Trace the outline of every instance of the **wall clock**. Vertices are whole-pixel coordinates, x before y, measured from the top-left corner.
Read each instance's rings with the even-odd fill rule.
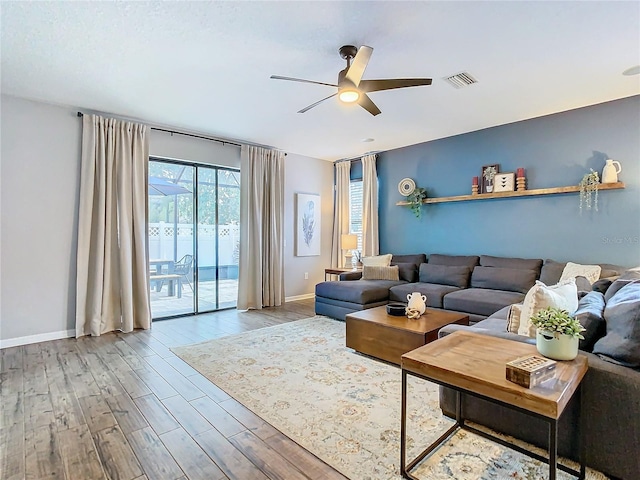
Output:
[[[404,178],[399,182],[398,187],[399,193],[404,196],[408,196],[409,195],[415,190],[416,186],[415,181],[410,178]]]

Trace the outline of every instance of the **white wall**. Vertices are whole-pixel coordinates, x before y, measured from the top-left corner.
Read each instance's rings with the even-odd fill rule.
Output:
[[[330,267],[330,260],[333,220],[333,188],[334,168],[331,162],[293,154],[288,154],[285,159],[285,294],[288,298],[314,293],[316,284],[324,280],[324,268]],[[300,257],[294,256],[295,248],[294,226],[295,220],[295,193],[312,193],[321,195],[321,256]],[[306,271],[309,278],[305,280],[304,275]]]
[[[0,340],[40,335],[37,340],[63,337],[67,330],[74,329],[75,307],[76,248],[80,159],[81,155],[81,119],[77,117],[75,110],[15,98],[3,95],[1,99],[2,154],[1,203],[2,248],[0,255],[1,298],[0,313]]]
[[[48,340],[72,335],[75,330],[75,305],[76,249],[82,121],[76,116],[77,108],[57,106],[1,95],[0,230],[0,346]],[[285,162],[285,296],[289,298],[313,293],[315,284],[324,280],[324,268],[329,265],[333,206],[333,167],[330,162],[289,154]],[[233,167],[240,166],[240,151],[238,147],[196,138],[153,131],[150,138],[150,153],[154,156]],[[298,193],[320,193],[322,201],[322,255],[313,257],[294,257],[294,195]],[[304,280],[304,272],[309,272],[309,280]]]

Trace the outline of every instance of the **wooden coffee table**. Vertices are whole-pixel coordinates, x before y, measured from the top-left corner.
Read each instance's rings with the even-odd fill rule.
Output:
[[[404,316],[392,316],[387,314],[385,305],[352,313],[346,316],[346,346],[364,354],[399,365],[402,355],[437,339],[438,330],[448,324],[454,324],[468,325],[469,317],[465,314],[443,310],[427,308],[426,312],[418,319],[410,320]]]
[[[444,442],[460,427],[549,464],[549,480],[555,480],[557,467],[584,479],[585,471],[583,442],[581,437],[580,462],[580,473],[557,463],[557,447],[558,421],[568,403],[579,387],[588,367],[587,357],[580,353],[573,361],[557,361],[555,377],[532,388],[526,388],[506,380],[506,363],[517,358],[532,355],[539,355],[534,345],[499,338],[468,331],[457,331],[428,345],[402,355],[401,456],[401,473],[404,478],[416,479],[409,473],[418,463]],[[407,378],[408,374],[454,389],[456,393],[456,423],[411,462],[406,462]],[[461,394],[470,395],[523,412],[546,421],[549,425],[549,454],[548,458],[509,443],[504,440],[465,424],[461,401]],[[579,412],[580,396],[577,397]],[[580,429],[581,436],[585,433]]]

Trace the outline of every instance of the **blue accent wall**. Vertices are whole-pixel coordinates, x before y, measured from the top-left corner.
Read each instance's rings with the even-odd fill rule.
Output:
[[[589,263],[611,263],[631,266],[640,264],[640,95],[628,98],[428,142],[378,154],[380,244],[381,252],[404,253],[485,254]],[[413,178],[419,186],[427,189],[429,197],[436,197],[471,194],[472,176],[480,176],[482,165],[500,164],[500,172],[515,172],[518,167],[525,167],[528,189],[576,185],[591,167],[601,175],[607,158],[618,160],[623,167],[618,179],[626,184],[625,190],[599,191],[599,211],[579,210],[579,193],[423,205],[422,219],[415,218],[409,208],[395,203],[404,199],[397,190],[397,184],[404,177]]]

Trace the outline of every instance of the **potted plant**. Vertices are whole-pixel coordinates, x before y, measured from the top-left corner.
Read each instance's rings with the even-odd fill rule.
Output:
[[[537,327],[536,344],[538,350],[543,356],[557,360],[571,360],[575,358],[578,352],[579,340],[584,338],[581,334],[585,329],[575,317],[571,316],[567,310],[551,307],[541,310],[531,317],[531,323]]]
[[[580,192],[580,211],[582,214],[583,203],[586,207],[589,211],[594,205],[596,211],[598,211],[598,187],[600,183],[598,173],[591,169],[589,173],[585,174],[579,184]]]
[[[417,218],[421,218],[421,215],[423,202],[427,197],[426,189],[421,187],[416,187],[407,197],[407,201],[412,211]]]
[[[484,177],[487,182],[486,189],[486,193],[491,193],[493,190],[493,181],[497,173],[496,167],[492,166],[488,166],[490,167],[485,168],[483,172]]]

